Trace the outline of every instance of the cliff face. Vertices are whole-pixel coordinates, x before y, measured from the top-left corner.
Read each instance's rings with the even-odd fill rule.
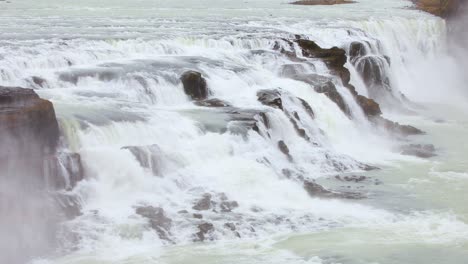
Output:
[[[418,8],[429,13],[442,17],[447,18],[457,13],[457,11],[462,3],[466,1],[463,0],[414,0],[415,3]]]
[[[16,87],[0,87],[0,233],[2,237],[0,241],[0,263],[18,264],[25,263],[31,256],[39,256],[49,250],[53,249],[59,224],[65,216],[72,217],[77,215],[77,208],[73,203],[72,197],[63,194],[63,190],[73,188],[74,184],[83,178],[81,164],[79,155],[75,153],[62,153],[58,151],[59,133],[59,128],[53,105],[50,101],[42,99],[31,89]]]

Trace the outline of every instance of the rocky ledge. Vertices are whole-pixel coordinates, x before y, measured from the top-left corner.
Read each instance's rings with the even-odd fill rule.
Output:
[[[301,5],[329,5],[342,4],[346,4],[355,3],[355,1],[347,0],[303,0],[299,1],[296,1],[290,4]]]
[[[26,192],[33,191],[35,192],[65,190],[73,188],[77,182],[84,178],[80,155],[76,153],[65,153],[58,150],[60,132],[53,105],[50,101],[42,99],[31,89],[16,87],[6,87],[0,86],[0,168],[0,181],[6,185],[10,185],[13,190],[17,189]]]
[[[36,142],[38,151],[44,154],[50,154],[55,152],[59,137],[59,131],[54,109],[52,103],[46,100],[41,99],[32,89],[27,89],[16,87],[0,87],[0,133],[2,137],[0,144],[2,148],[0,159],[6,154],[10,155],[20,148],[30,148],[30,142]],[[5,135],[9,136],[8,141]]]
[[[447,18],[455,14],[461,5],[464,1],[465,0],[413,0],[417,8],[424,11],[432,14],[438,16],[442,17]]]

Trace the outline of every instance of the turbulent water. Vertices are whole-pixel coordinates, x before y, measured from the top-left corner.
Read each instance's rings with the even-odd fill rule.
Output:
[[[214,1],[121,0],[109,1],[12,0],[0,2],[0,85],[31,87],[42,97],[53,102],[60,123],[62,148],[81,155],[87,178],[70,192],[80,198],[82,215],[63,224],[62,240],[57,250],[33,260],[35,264],[160,263],[350,263],[459,263],[468,263],[468,208],[466,204],[468,181],[468,124],[465,73],[447,47],[447,26],[443,20],[410,8],[410,2],[395,0],[361,0],[354,4],[334,6],[294,6],[280,0]],[[390,84],[385,91],[377,94],[366,86],[351,63],[346,64],[352,74],[352,83],[359,93],[379,100],[385,117],[423,129],[428,134],[398,140],[371,125],[345,88],[335,79],[336,86],[351,110],[351,119],[323,94],[316,93],[307,83],[290,78],[291,70],[331,76],[321,60],[294,61],[276,50],[277,45],[288,48],[283,39],[294,39],[297,34],[327,48],[337,46],[346,49],[352,41],[369,42],[371,55],[390,59],[382,68]],[[245,128],[242,117],[234,118],[223,110],[197,106],[185,95],[179,76],[187,70],[200,71],[206,79],[213,97],[229,102],[239,115],[265,111],[270,127],[258,127],[259,133]],[[312,198],[304,189],[301,182],[285,177],[285,170],[338,191],[359,192],[368,198],[358,200]],[[172,223],[163,239],[135,209],[142,206],[161,207]],[[435,144],[438,156],[428,159],[400,155],[399,146],[410,143]],[[268,107],[257,101],[257,90],[281,89],[285,111]],[[203,219],[193,217],[193,205],[207,193],[211,195],[216,210],[202,211]],[[286,115],[287,111],[298,113],[303,128],[313,141],[300,137]],[[194,242],[202,222],[214,225],[204,242]],[[338,181],[336,175],[365,175],[368,180],[356,183]],[[297,98],[307,100],[315,114],[314,120],[305,112]],[[226,200],[238,202],[238,207],[228,211],[218,207]],[[282,140],[289,146],[290,158],[279,151],[277,143]],[[363,163],[382,168],[369,173],[361,170]],[[147,156],[147,165],[138,160],[135,149]]]

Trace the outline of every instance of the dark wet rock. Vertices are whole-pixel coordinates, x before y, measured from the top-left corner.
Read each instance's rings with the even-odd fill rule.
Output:
[[[225,228],[233,232],[234,232],[235,235],[239,238],[241,237],[239,232],[237,232],[237,229],[235,224],[233,223],[225,223],[224,225],[224,229]]]
[[[378,103],[374,100],[358,94],[352,85],[348,84],[346,87],[355,99],[357,103],[371,122],[380,127],[384,128],[391,133],[405,136],[412,135],[424,134],[424,132],[412,126],[406,125],[402,125],[396,122],[391,121],[381,117],[382,112]],[[338,91],[336,87],[330,79],[326,77],[314,74],[307,74],[309,75],[293,76],[294,79],[305,82],[311,85],[316,92],[324,94],[333,102],[349,117],[351,117],[351,112],[344,99]]]
[[[270,128],[270,124],[269,120],[267,116],[264,112],[260,112],[258,116],[259,116],[261,121],[264,125],[266,128]]]
[[[307,192],[310,195],[314,197],[328,196],[332,195],[332,192],[326,189],[322,186],[314,182],[310,181],[304,181],[304,188]]]
[[[196,233],[196,235],[198,239],[198,241],[205,241],[207,238],[208,240],[209,235],[215,231],[213,224],[206,222],[199,225],[198,226],[199,232]]]
[[[352,114],[349,108],[344,99],[338,91],[335,85],[330,78],[323,76],[315,74],[307,74],[305,75],[293,76],[292,78],[296,80],[304,82],[310,84],[317,93],[321,93],[325,95],[339,107],[342,112],[349,116]]]
[[[281,141],[278,141],[278,147],[281,152],[285,155],[286,155],[291,162],[292,158],[290,154],[289,148],[286,143],[282,140],[279,140]]]
[[[356,99],[358,104],[361,108],[365,114],[366,116],[371,117],[376,116],[380,116],[382,113],[380,107],[378,103],[372,99],[370,99],[361,95],[356,95]]]
[[[357,70],[367,87],[372,98],[375,98],[391,90],[390,85],[390,80],[385,69],[386,69],[387,60],[385,58],[377,56],[365,56],[365,57],[357,59],[355,63],[356,70]]]
[[[202,211],[211,209],[213,207],[214,203],[212,200],[212,195],[208,193],[205,193],[201,199],[192,207],[195,210]]]
[[[370,180],[368,179],[370,178],[362,175],[349,175],[343,176],[337,175],[336,177],[335,175],[335,179],[340,180],[338,181],[349,182],[359,183],[362,182]]]
[[[360,165],[359,163],[359,168],[365,171],[369,171],[380,170],[380,168],[379,167],[367,164],[361,163]]]
[[[126,146],[121,149],[129,150],[134,156],[143,168],[150,169],[154,175],[161,175],[161,163],[160,158],[161,152],[160,148],[156,145],[152,145],[148,146]]]
[[[350,73],[348,69],[344,67],[345,63],[347,62],[347,58],[345,50],[335,47],[328,49],[322,48],[313,41],[304,39],[297,39],[296,42],[302,49],[303,56],[313,58],[317,58],[322,60],[332,72],[334,75],[339,76],[345,86],[350,83]]]
[[[308,103],[304,100],[302,98],[298,98],[301,102],[302,105],[305,110],[309,115],[312,119],[315,119],[315,114],[312,108],[309,103]]]
[[[258,100],[263,104],[271,107],[283,110],[283,107],[281,95],[280,91],[276,90],[261,90],[257,92],[257,94]]]
[[[338,91],[335,85],[330,81],[322,85],[314,87],[315,91],[319,93],[323,93],[325,95],[339,107],[342,112],[349,116],[351,115],[351,112],[349,108],[344,99]]]
[[[397,122],[394,122],[386,119],[382,117],[374,117],[374,118],[370,120],[375,123],[377,125],[382,127],[390,133],[402,136],[419,135],[423,134],[425,133],[421,130],[412,126],[406,125],[402,125]]]
[[[136,208],[135,213],[143,217],[148,219],[151,226],[158,234],[160,238],[164,239],[169,240],[170,230],[172,226],[172,220],[166,216],[164,209],[160,207],[146,206],[141,206]]]
[[[201,214],[193,214],[193,217],[197,219],[202,219],[203,217],[203,215]]]
[[[31,79],[32,83],[36,86],[42,88],[43,88],[47,86],[47,80],[46,80],[43,78],[37,76],[33,76]]]
[[[74,188],[77,184],[85,178],[83,165],[82,163],[80,154],[76,153],[71,153],[61,152],[49,157],[46,167],[53,179],[57,179],[53,183],[55,189],[59,190],[63,189],[70,190]]]
[[[287,168],[285,168],[281,171],[283,175],[284,176],[288,179],[293,179],[303,181],[304,179],[303,175],[301,173],[294,170]]]
[[[227,102],[219,99],[213,98],[211,99],[207,99],[200,101],[195,102],[196,105],[206,107],[230,107],[231,105]]]
[[[300,127],[300,115],[296,112],[291,112],[286,109],[284,109],[282,99],[282,95],[281,91],[275,89],[273,90],[261,90],[257,92],[257,96],[259,101],[263,104],[268,106],[282,110],[290,120],[299,136],[303,138],[309,142],[310,138],[302,127]],[[304,100],[300,98],[297,98],[301,103],[305,111],[309,114],[311,118],[315,118],[314,112],[309,104]],[[266,115],[260,116],[267,128],[269,128],[269,123]]]
[[[406,145],[401,147],[401,153],[404,155],[414,156],[422,158],[430,158],[436,156],[435,152],[436,150],[433,144],[411,144],[410,145]]]
[[[177,212],[180,214],[186,214],[190,213],[186,210],[181,210]]]
[[[301,128],[296,120],[300,120],[300,119],[296,112],[295,119],[291,117],[289,119],[291,123],[292,123],[294,128],[299,136],[303,138],[307,141],[310,141],[310,137],[307,134],[305,130],[306,129]]]
[[[240,206],[239,205],[237,201],[224,201],[220,203],[220,206],[221,212],[230,212],[236,208]]]
[[[357,59],[362,57],[366,55],[367,53],[367,48],[365,44],[361,42],[355,41],[356,42],[352,42],[349,47],[349,51],[350,61],[354,64]]]
[[[224,227],[232,231],[236,231],[236,227],[234,223],[226,223],[225,222]]]
[[[183,73],[180,79],[182,81],[185,93],[193,99],[196,100],[202,100],[206,99],[209,93],[208,87],[206,81],[202,76],[203,75],[199,72],[193,71],[188,71],[184,73]]]
[[[328,190],[322,186],[312,181],[308,181],[306,180],[303,184],[304,188],[311,197],[324,198],[334,198],[355,199],[362,199],[366,197],[360,193],[352,192],[336,192]]]

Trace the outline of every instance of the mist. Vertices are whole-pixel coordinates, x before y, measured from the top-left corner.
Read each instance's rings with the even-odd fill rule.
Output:
[[[0,159],[0,263],[19,264],[24,263],[34,257],[38,257],[51,251],[56,245],[56,236],[60,220],[59,211],[53,199],[52,192],[49,192],[48,181],[44,179],[46,164],[40,145],[28,136],[17,134],[13,136],[2,129],[2,137],[0,141],[1,150]]]

